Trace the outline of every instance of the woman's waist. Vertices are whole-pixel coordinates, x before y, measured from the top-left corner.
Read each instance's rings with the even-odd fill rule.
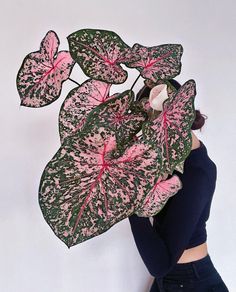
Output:
[[[196,281],[202,281],[207,279],[216,283],[216,281],[221,281],[221,278],[219,274],[215,268],[213,262],[212,264],[211,258],[209,254],[207,254],[207,255],[197,260],[192,261],[184,263],[177,263],[164,277],[160,279],[161,283],[163,281],[166,283],[168,283],[179,286],[179,284],[188,283],[190,284],[195,282]]]
[[[208,254],[207,242],[205,242],[201,244],[192,248],[186,249],[181,256],[178,261],[177,264],[187,263],[198,260],[204,257]]]

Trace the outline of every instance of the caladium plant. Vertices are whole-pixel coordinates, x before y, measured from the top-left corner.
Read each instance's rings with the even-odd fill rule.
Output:
[[[44,218],[57,236],[69,247],[85,241],[104,232],[123,219],[134,213],[148,217],[157,214],[165,204],[181,187],[181,183],[176,175],[167,180],[163,178],[166,173],[171,174],[174,168],[182,169],[184,160],[189,152],[191,144],[190,131],[194,116],[195,81],[189,80],[177,91],[167,81],[180,73],[181,67],[182,46],[171,44],[152,47],[145,47],[136,43],[131,49],[115,32],[95,29],[83,29],[70,34],[67,38],[70,50],[57,53],[59,40],[55,32],[49,31],[41,43],[40,50],[27,55],[17,75],[17,87],[21,100],[21,106],[40,107],[50,104],[60,96],[62,84],[65,80],[69,79],[78,85],[68,93],[61,107],[59,117],[60,148],[45,168],[40,181],[39,194],[39,202]],[[168,99],[163,102],[162,112],[151,121],[148,115],[150,108],[149,97],[140,101],[135,100],[135,95],[132,89],[140,76],[144,78],[145,83],[154,86],[161,84],[167,84]],[[111,85],[125,82],[128,75],[122,65],[137,69],[140,73],[131,88],[120,93],[111,94]],[[75,64],[79,65],[85,74],[90,78],[80,85],[69,77]],[[136,136],[141,129],[144,135]]]
[[[61,51],[57,53],[59,45],[59,39],[57,35],[54,31],[49,31],[41,42],[40,50],[29,54],[25,57],[17,75],[17,87],[21,100],[21,105],[29,107],[41,107],[49,104],[56,100],[60,95],[62,87],[62,83],[69,78],[71,72],[74,64],[75,63],[68,51]]]

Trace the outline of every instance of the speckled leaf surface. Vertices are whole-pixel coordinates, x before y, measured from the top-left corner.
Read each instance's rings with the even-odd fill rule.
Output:
[[[98,80],[110,83],[117,84],[123,83],[127,78],[127,72],[119,65],[129,60],[136,60],[140,57],[132,54],[131,49],[117,34],[111,31],[90,29],[83,29],[71,34],[67,37],[71,54],[73,58],[80,66],[85,74],[89,77]]]
[[[68,51],[61,51],[57,54],[59,43],[59,39],[54,31],[49,31],[41,42],[40,50],[29,54],[25,57],[17,75],[17,80],[16,80],[18,92],[21,99],[21,105],[28,107],[41,107],[49,104],[56,100],[60,95],[62,87],[62,83],[69,78],[72,69],[75,62]]]
[[[87,120],[83,128],[83,132],[88,132],[95,127],[108,127],[116,133],[117,144],[119,145],[124,144],[132,138],[141,128],[143,123],[146,119],[146,114],[133,106],[134,96],[134,92],[128,90],[111,99],[106,102],[98,106],[87,116]]]
[[[114,133],[105,128],[97,128],[86,136],[67,137],[64,143],[46,167],[41,178],[39,190],[39,202],[44,218],[57,236],[69,247],[77,244],[89,239],[106,231],[114,224],[127,217],[134,211],[134,207],[138,207],[142,204],[145,197],[158,179],[160,167],[160,153],[152,148],[147,144],[137,142],[126,150],[123,155],[115,159],[111,157],[110,152],[116,148],[116,142]]]
[[[141,76],[146,79],[150,79],[151,81],[156,82],[160,79],[169,79],[173,78],[179,74],[181,70],[181,57],[183,53],[183,47],[178,44],[166,44],[158,46],[150,47],[146,47],[139,44],[135,44],[132,49],[134,55],[141,58],[137,61],[129,61],[125,63],[127,67],[135,68],[140,71]]]
[[[191,150],[192,141],[191,134],[191,127],[195,117],[194,100],[196,93],[196,86],[195,81],[191,79],[184,84],[171,99],[166,100],[163,105],[163,110],[159,116],[153,121],[144,123],[142,131],[144,140],[154,144],[157,147],[161,147],[161,151],[163,160],[163,172],[172,173],[173,170],[177,165],[185,160]]]
[[[70,91],[61,107],[59,117],[59,129],[61,141],[62,143],[66,137],[72,135],[76,132],[81,130],[85,123],[87,117],[90,112],[97,106],[109,99],[114,98],[117,94],[109,96],[109,92],[111,84],[106,83],[101,81],[89,79],[80,86],[75,88]]]
[[[160,177],[152,189],[146,197],[141,207],[136,210],[135,211],[136,214],[141,217],[150,217],[155,215],[161,211],[161,210],[165,205],[169,199],[171,197],[177,194],[177,193],[182,187],[182,183],[178,176],[174,175],[170,178],[165,180],[161,180]]]

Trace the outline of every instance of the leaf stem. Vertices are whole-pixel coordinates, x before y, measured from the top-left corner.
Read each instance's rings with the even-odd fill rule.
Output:
[[[75,83],[79,86],[80,86],[80,84],[74,80],[70,78],[68,78],[69,80]]]
[[[135,80],[130,90],[131,92],[133,88],[136,83],[140,77],[141,76],[141,72]]]

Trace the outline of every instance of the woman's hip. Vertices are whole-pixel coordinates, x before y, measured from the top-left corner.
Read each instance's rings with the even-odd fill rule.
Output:
[[[213,264],[208,253],[206,256],[198,260],[187,263],[177,263],[168,274],[158,280],[154,279],[150,292],[175,291],[197,291],[195,292],[214,291],[225,292],[229,291],[226,286],[224,282],[216,269]]]

